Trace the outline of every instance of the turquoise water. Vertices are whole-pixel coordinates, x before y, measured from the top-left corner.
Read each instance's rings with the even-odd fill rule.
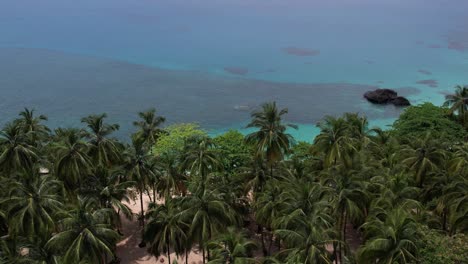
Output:
[[[416,104],[426,101],[441,105],[444,93],[451,92],[453,85],[466,83],[468,75],[468,1],[416,0],[406,1],[346,0],[309,1],[303,0],[224,0],[140,0],[82,0],[0,1],[0,90],[3,96],[0,102],[1,122],[5,122],[26,105],[50,116],[50,125],[78,125],[80,117],[90,113],[107,112],[113,121],[123,125],[119,137],[132,132],[131,121],[136,118],[136,112],[154,106],[171,122],[197,122],[214,134],[233,128],[243,128],[249,118],[249,113],[265,100],[277,100],[280,105],[291,109],[287,121],[300,124],[300,130],[291,132],[300,140],[310,140],[317,131],[315,124],[325,114],[337,115],[349,110],[367,115],[375,125],[384,126],[390,124],[401,110],[390,107],[372,106],[362,99],[362,92],[379,87],[396,89]]]

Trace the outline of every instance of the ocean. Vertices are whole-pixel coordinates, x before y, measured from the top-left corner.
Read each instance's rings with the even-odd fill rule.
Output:
[[[266,101],[277,101],[280,107],[287,107],[289,111],[286,121],[300,125],[299,129],[291,132],[298,140],[311,141],[318,131],[315,125],[325,115],[339,115],[345,112],[359,112],[368,117],[373,125],[385,128],[392,123],[402,110],[393,106],[376,106],[365,101],[362,96],[365,91],[380,88],[391,88],[410,99],[413,105],[428,101],[438,105],[443,103],[445,94],[450,93],[455,85],[468,83],[468,1],[464,0],[184,0],[40,0],[0,0],[0,123],[4,124],[15,117],[24,107],[33,108],[49,117],[49,126],[81,126],[80,118],[89,114],[107,112],[110,121],[122,125],[116,136],[123,138],[133,132],[132,121],[137,119],[137,112],[153,107],[171,123],[195,122],[214,135],[230,129],[244,129],[253,110]]]

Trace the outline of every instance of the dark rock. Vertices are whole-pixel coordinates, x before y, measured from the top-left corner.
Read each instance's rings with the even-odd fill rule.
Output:
[[[396,106],[410,106],[411,104],[408,99],[404,98],[406,97],[399,96],[395,98],[390,101],[390,102]]]
[[[397,106],[406,106],[410,105],[410,103],[406,98],[399,96],[398,95],[394,90],[388,89],[376,89],[378,90],[370,91],[366,92],[364,95],[365,98],[372,103],[379,104],[386,104],[391,103]]]

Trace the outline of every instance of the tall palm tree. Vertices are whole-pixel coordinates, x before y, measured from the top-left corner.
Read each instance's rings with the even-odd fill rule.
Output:
[[[64,130],[56,130],[56,136],[60,141],[53,143],[53,148],[55,156],[55,172],[58,178],[63,181],[68,191],[72,191],[81,186],[84,177],[91,173],[92,165],[91,161],[88,155],[89,145],[83,140],[81,131],[74,129],[68,129]]]
[[[0,207],[6,208],[6,214],[9,224],[10,233],[14,235],[20,235],[25,237],[38,239],[41,237],[47,237],[55,228],[55,221],[58,220],[59,213],[62,212],[63,204],[63,197],[60,195],[62,186],[61,182],[48,175],[39,177],[38,175],[34,175],[33,180],[20,182],[16,181],[6,182],[2,182],[3,186],[8,187],[9,192],[6,198],[0,199]]]
[[[184,210],[182,213],[184,216],[184,221],[188,221],[190,224],[190,234],[194,241],[198,243],[203,252],[203,263],[206,263],[206,257],[205,253],[206,247],[206,242],[210,240],[210,239],[227,225],[236,224],[237,222],[235,211],[227,204],[225,202],[221,195],[215,190],[200,189],[193,194],[183,197],[182,202]],[[209,249],[208,251],[208,259],[210,258]]]
[[[135,184],[140,196],[140,204],[141,208],[140,221],[144,229],[145,222],[144,217],[144,206],[143,195],[146,190],[149,183],[151,177],[155,177],[153,169],[154,161],[153,157],[145,150],[144,146],[144,142],[142,138],[135,136],[132,139],[132,144],[127,150],[125,157],[125,169],[129,177]],[[143,242],[140,246],[144,246]]]
[[[59,222],[59,232],[54,235],[46,244],[46,248],[58,255],[62,257],[62,263],[68,264],[77,263],[106,263],[107,257],[113,257],[115,246],[119,238],[118,233],[114,231],[108,223],[109,212],[108,209],[97,209],[91,204],[87,204],[80,201],[78,207],[73,209],[69,212],[68,216]]]
[[[343,168],[339,169],[335,167],[331,169],[323,180],[323,185],[329,187],[332,191],[330,195],[330,201],[335,209],[335,215],[338,220],[337,224],[338,236],[341,241],[338,251],[340,260],[343,261],[343,253],[347,255],[346,232],[347,224],[349,220],[353,220],[355,223],[358,222],[364,218],[364,208],[366,208],[368,198],[368,194],[366,192],[362,180],[357,175],[353,175],[351,171]]]
[[[36,148],[29,143],[28,134],[24,133],[21,126],[16,123],[8,123],[5,127],[0,133],[0,148],[2,151],[0,157],[0,169],[8,173],[14,171],[30,171],[32,168],[34,163],[38,158],[36,152]]]
[[[411,146],[407,147],[402,150],[403,155],[408,156],[401,162],[407,165],[409,169],[415,173],[415,182],[418,187],[422,187],[424,183],[426,175],[431,172],[435,171],[438,167],[443,161],[445,157],[445,153],[430,139],[430,133],[428,133],[424,139],[414,139],[411,144]]]
[[[333,231],[330,229],[331,225],[331,216],[327,222],[323,222],[323,219],[318,218],[315,214],[305,215],[303,211],[299,209],[280,219],[279,228],[275,232],[284,242],[286,248],[278,252],[278,257],[285,263],[304,263],[308,264],[323,263],[331,263],[331,254],[326,250],[326,245],[330,244],[334,241],[331,239]]]
[[[348,130],[349,127],[344,118],[337,118],[330,116],[326,116],[318,125],[321,131],[314,140],[314,145],[313,147],[316,153],[324,153],[324,167],[327,168],[340,162],[346,165],[349,165],[351,161],[351,153],[356,150],[352,143],[352,139],[349,137]]]
[[[107,167],[111,164],[119,159],[120,155],[120,151],[115,140],[108,138],[111,134],[119,129],[119,124],[108,124],[104,123],[104,119],[108,116],[105,114],[100,115],[91,115],[82,119],[81,122],[86,124],[89,130],[85,132],[85,136],[89,141],[90,148],[89,151],[89,156],[96,162],[95,165],[105,166]]]
[[[80,195],[85,202],[95,202],[103,208],[107,208],[112,211],[112,224],[119,229],[121,224],[120,217],[121,212],[130,221],[133,217],[133,213],[127,205],[130,201],[128,189],[136,185],[134,181],[126,181],[124,175],[125,171],[121,169],[115,169],[111,170],[101,167],[95,170],[93,174],[89,176],[85,186],[80,191]]]
[[[181,210],[177,203],[171,199],[166,199],[164,204],[160,205],[154,203],[150,204],[150,208],[147,213],[147,217],[149,217],[148,223],[144,231],[144,240],[149,243],[149,250],[151,254],[157,257],[164,253],[167,255],[169,264],[171,263],[170,252],[172,248],[178,256],[185,251],[187,242],[189,239],[189,225],[182,220],[180,212]]]
[[[139,129],[137,132],[137,136],[142,138],[145,143],[150,147],[150,152],[158,137],[163,131],[159,127],[165,122],[165,118],[156,114],[156,108],[152,108],[144,112],[139,112],[138,115],[141,119],[140,121],[135,121],[133,124]]]
[[[261,110],[253,112],[251,115],[252,120],[247,126],[247,128],[257,128],[258,130],[247,135],[245,139],[247,143],[253,145],[257,156],[265,159],[270,168],[270,176],[273,177],[273,167],[275,163],[283,159],[285,155],[289,152],[290,148],[294,142],[294,140],[292,136],[286,132],[287,127],[296,129],[297,126],[290,124],[284,124],[282,120],[283,116],[288,113],[288,109],[283,109],[279,110],[277,107],[276,102],[270,102],[262,105]]]
[[[449,113],[452,114],[456,112],[457,112],[460,120],[464,124],[465,124],[467,120],[468,106],[468,86],[463,86],[459,85],[455,87],[455,92],[454,94],[446,95],[445,98],[444,106],[450,107],[449,109]]]
[[[210,139],[206,137],[201,138],[197,137],[195,138],[190,138],[186,144],[185,151],[185,155],[183,159],[182,167],[190,171],[192,176],[198,176],[200,179],[200,187],[204,189],[207,179],[207,178],[210,173],[223,168],[219,158],[218,153],[214,150],[213,145]]]
[[[221,233],[214,239],[208,243],[208,247],[210,248],[213,253],[213,258],[207,263],[218,264],[222,264],[226,263],[235,264],[239,264],[256,263],[255,259],[252,256],[253,251],[257,248],[255,242],[250,240],[246,238],[246,233],[231,226],[227,228],[225,232]]]
[[[21,129],[24,133],[29,135],[31,140],[31,144],[37,146],[37,140],[47,138],[50,132],[50,130],[46,125],[42,124],[43,121],[47,121],[49,119],[45,115],[41,115],[37,116],[34,115],[34,109],[31,110],[27,108],[20,112],[20,118],[16,120]]]
[[[417,254],[417,242],[420,238],[418,226],[414,219],[402,208],[395,208],[386,214],[383,220],[376,218],[365,223],[362,227],[368,238],[366,242],[359,250],[357,254],[359,263],[412,263],[416,260]]]

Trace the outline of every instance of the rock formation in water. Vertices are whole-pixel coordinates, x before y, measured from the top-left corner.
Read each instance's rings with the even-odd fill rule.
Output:
[[[409,100],[404,97],[398,95],[396,91],[389,89],[377,89],[373,91],[369,91],[364,94],[364,96],[369,102],[377,104],[393,104],[396,106],[407,106],[411,105],[409,101]]]

